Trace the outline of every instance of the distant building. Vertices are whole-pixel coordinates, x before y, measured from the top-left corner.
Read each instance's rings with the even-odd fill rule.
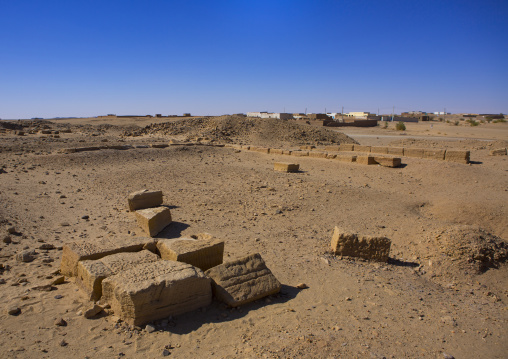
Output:
[[[191,113],[183,113],[183,117],[191,117]]]
[[[279,113],[259,112],[247,112],[247,117],[269,118],[279,119],[284,120],[293,119],[293,115],[289,113]]]
[[[358,119],[366,119],[371,115],[370,112],[351,112],[347,113],[344,113],[344,117],[350,117]]]
[[[452,113],[446,112],[433,112],[434,115],[449,115]]]

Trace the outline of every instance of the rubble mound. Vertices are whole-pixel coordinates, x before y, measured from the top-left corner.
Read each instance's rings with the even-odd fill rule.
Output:
[[[133,135],[186,136],[188,140],[198,138],[229,143],[243,143],[261,146],[275,146],[309,144],[356,143],[353,139],[342,133],[333,131],[329,129],[297,124],[293,122],[274,119],[249,118],[238,116],[220,116],[218,117],[205,117],[186,119],[162,123],[155,123],[129,134]]]

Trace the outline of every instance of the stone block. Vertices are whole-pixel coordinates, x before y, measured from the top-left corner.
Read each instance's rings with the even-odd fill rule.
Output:
[[[380,165],[382,166],[389,167],[393,168],[401,166],[401,158],[395,157],[374,156],[374,161]]]
[[[209,305],[212,299],[210,279],[206,277],[200,269],[188,264],[169,260],[161,260],[126,270],[104,279],[102,283],[103,301],[109,303],[116,316],[131,325],[143,325],[151,321],[185,313]]]
[[[136,218],[139,226],[145,231],[145,233],[152,237],[156,235],[172,222],[171,214],[169,208],[165,207],[156,207],[154,208],[148,208],[135,211]]]
[[[212,279],[213,285],[213,291],[217,299],[232,307],[236,307],[279,292],[281,284],[267,267],[260,255],[256,253],[240,259],[222,264],[205,271],[206,275]]]
[[[386,262],[388,258],[391,244],[391,240],[385,237],[380,237],[360,236],[356,234],[344,231],[337,227],[335,227],[331,242],[332,251],[337,255],[343,256],[358,257],[371,260]]]
[[[395,155],[399,156],[403,156],[404,154],[404,148],[402,147],[387,147],[387,154]]]
[[[75,148],[75,152],[81,152],[96,151],[101,150],[101,147],[99,146],[90,146],[88,147],[81,147]]]
[[[76,282],[85,292],[89,300],[98,301],[102,295],[102,281],[106,278],[138,265],[154,262],[160,259],[157,255],[147,250],[143,250],[138,252],[116,253],[97,260],[85,260],[78,262]]]
[[[460,163],[467,164],[470,162],[470,151],[464,150],[446,150],[445,155],[445,160],[447,161]]]
[[[377,164],[377,162],[375,161],[373,156],[357,156],[356,161],[358,163],[364,165],[370,165]]]
[[[356,162],[357,158],[357,156],[353,155],[346,155],[342,154],[341,156],[340,154],[336,156],[335,159],[340,161],[343,162]]]
[[[326,158],[329,159],[335,159],[337,156],[337,154],[333,153],[328,153]]]
[[[424,157],[422,158],[429,159],[440,160],[444,160],[445,154],[445,150],[439,149],[425,149],[424,152]]]
[[[410,148],[404,147],[404,152],[403,150],[404,156],[409,157],[420,158],[424,158],[424,149],[416,148]]]
[[[261,152],[259,153],[269,154],[270,152],[270,148],[260,147],[255,147],[251,146],[250,149],[250,151]]]
[[[198,235],[198,239],[187,238],[167,239],[159,240],[157,246],[162,259],[187,263],[199,268],[204,271],[223,263],[224,241],[210,236],[208,238]]]
[[[165,148],[169,147],[169,144],[161,143],[154,143],[150,144],[150,147],[155,148]]]
[[[283,150],[281,149],[270,149],[270,154],[276,154],[281,155],[283,154]]]
[[[304,157],[309,156],[309,151],[304,151],[298,150],[296,151],[292,151],[291,155],[294,156],[300,157]]]
[[[492,156],[500,156],[507,155],[507,148],[498,148],[500,149],[495,149],[490,151],[489,155]]]
[[[327,158],[327,154],[326,152],[314,151],[309,151],[309,157],[316,158]]]
[[[142,237],[126,237],[121,239],[111,240],[104,240],[98,241],[82,240],[69,243],[63,246],[62,257],[60,268],[61,274],[70,277],[77,275],[77,266],[79,261],[86,260],[96,260],[112,254],[124,252],[135,252],[143,250],[141,249],[155,250],[155,242],[152,238]]]
[[[129,193],[128,200],[129,211],[133,211],[141,209],[156,207],[160,206],[163,202],[163,196],[162,191],[150,191],[146,189],[142,189],[144,190],[137,191],[130,194]]]
[[[250,147],[252,146],[246,145],[242,145],[242,147],[241,145],[242,149],[246,150],[250,150]]]
[[[382,146],[371,146],[371,151],[369,152],[373,153],[386,154],[388,153],[388,147]]]
[[[340,146],[338,145],[334,145],[330,146],[325,146],[325,150],[327,151],[336,152],[340,151]]]
[[[291,155],[292,153],[292,151],[290,150],[283,150],[283,155]]]
[[[286,172],[298,172],[299,170],[299,164],[284,162],[275,162],[274,165],[274,169],[275,171]]]
[[[371,152],[371,146],[355,145],[354,146],[354,151],[357,152]]]
[[[302,145],[301,147],[300,145],[300,150],[311,150],[317,148],[313,145]]]
[[[339,151],[354,151],[354,149],[355,145],[353,144],[340,144],[339,147]]]

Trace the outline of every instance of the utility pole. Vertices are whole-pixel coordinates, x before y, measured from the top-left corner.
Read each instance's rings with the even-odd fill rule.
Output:
[[[342,105],[341,115],[342,121],[343,122],[344,122],[343,120],[343,116],[344,110],[343,112],[344,108]]]
[[[307,114],[307,108],[305,108],[305,114]]]
[[[393,106],[392,111],[392,117],[391,121],[393,122],[394,118],[394,107],[396,106]]]
[[[325,113],[324,111],[325,115],[327,113],[326,108],[325,106]]]

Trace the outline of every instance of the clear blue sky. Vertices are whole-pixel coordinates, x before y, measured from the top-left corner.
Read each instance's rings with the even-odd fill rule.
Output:
[[[197,0],[193,1],[147,0],[142,1],[0,0],[0,119],[69,116],[94,116],[108,113],[125,114],[180,114],[184,112],[205,115],[258,111],[314,112],[333,111],[365,111],[389,113],[394,105],[397,113],[410,110],[494,113],[508,113],[508,1],[502,0],[402,0],[288,1]]]

